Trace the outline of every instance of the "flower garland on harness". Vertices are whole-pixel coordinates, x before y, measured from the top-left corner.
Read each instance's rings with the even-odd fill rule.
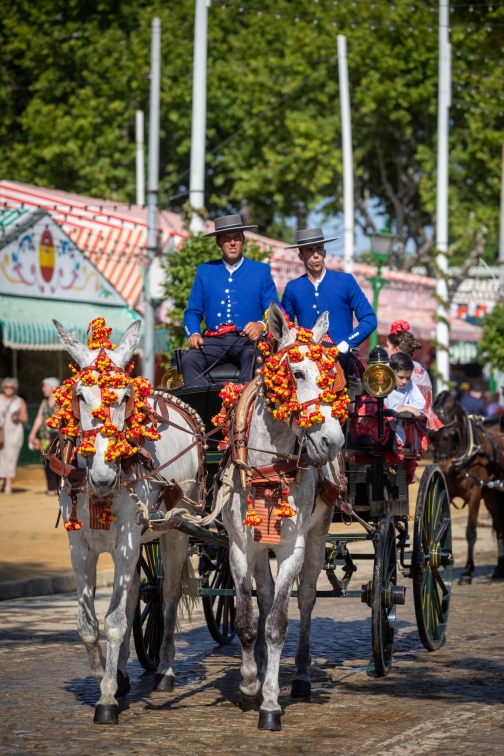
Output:
[[[151,414],[147,399],[152,392],[152,386],[148,380],[141,376],[135,378],[129,377],[135,363],[131,362],[124,371],[116,366],[106,354],[105,349],[113,351],[116,347],[110,341],[109,337],[112,329],[107,327],[104,318],[100,317],[91,322],[88,327],[88,348],[99,351],[94,363],[82,369],[73,363],[69,364],[74,375],[66,380],[53,393],[56,405],[55,413],[46,422],[49,427],[72,439],[80,438],[78,453],[85,458],[96,454],[95,439],[99,433],[109,439],[104,457],[107,462],[114,462],[121,458],[129,457],[136,453],[144,438],[153,441],[161,439],[157,429],[157,419]],[[101,405],[91,410],[92,417],[103,424],[90,430],[81,431],[73,410],[73,387],[80,382],[87,387],[97,385],[100,389]],[[118,400],[117,390],[126,388],[130,384],[134,393],[133,413],[125,420],[125,430],[120,432],[117,425],[112,423],[110,409]],[[77,499],[74,491],[72,497],[72,511],[69,521],[64,523],[66,530],[77,530],[82,528],[82,522],[78,521],[76,513]],[[117,519],[110,511],[111,501],[99,517],[102,522],[109,523]]]
[[[275,407],[271,411],[275,420],[290,422],[293,418],[298,426],[305,429],[324,422],[324,417],[321,411],[321,403],[331,404],[331,415],[337,418],[342,426],[348,418],[348,405],[350,401],[346,388],[336,391],[332,390],[337,362],[338,350],[336,346],[327,347],[313,342],[313,332],[309,329],[300,327],[297,332],[296,343],[278,352],[273,352],[276,341],[272,338],[267,341],[259,342],[258,346],[265,360],[260,372],[267,392],[266,403]],[[306,357],[316,363],[320,373],[316,383],[322,390],[321,394],[313,401],[300,404],[297,399],[296,386],[289,365],[302,362]],[[228,410],[233,407],[243,390],[243,385],[227,384],[219,395],[224,401],[219,413],[212,420],[213,424],[222,428],[224,433],[223,447],[229,444],[228,434],[230,422]],[[297,512],[289,505],[288,496],[290,490],[286,481],[282,481],[282,494],[281,507],[274,512],[278,517],[287,518],[294,516]],[[251,527],[261,525],[262,519],[255,513],[252,495],[249,491],[247,498],[247,515],[243,523]],[[302,353],[298,344],[307,345],[308,353]],[[285,316],[287,324],[290,329],[296,326]],[[314,404],[316,408],[309,413],[308,408]]]

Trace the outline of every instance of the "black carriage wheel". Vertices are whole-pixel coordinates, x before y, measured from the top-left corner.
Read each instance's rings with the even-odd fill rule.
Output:
[[[431,464],[425,469],[421,479],[416,507],[413,541],[412,572],[415,609],[418,629],[422,643],[427,650],[434,651],[440,647],[445,637],[451,594],[452,572],[452,540],[449,498],[445,479],[442,471],[437,465]]]
[[[227,645],[231,643],[235,635],[234,623],[236,607],[235,595],[221,596],[202,596],[202,601],[206,622],[212,638],[221,645]],[[234,589],[234,584],[229,564],[229,552],[227,548],[219,547],[205,546],[200,561],[201,588],[224,589]]]
[[[386,676],[390,672],[392,661],[396,615],[396,606],[392,601],[393,588],[397,581],[397,559],[396,540],[394,520],[391,515],[387,515],[379,522],[378,533],[378,540],[376,546],[371,594],[372,604],[372,647],[375,672],[380,677]]]
[[[139,595],[133,622],[133,636],[138,659],[142,667],[149,672],[158,668],[160,657],[160,651],[163,635],[164,626],[162,592],[163,570],[159,540],[145,544],[142,544],[139,562],[137,568],[140,574],[140,584]]]

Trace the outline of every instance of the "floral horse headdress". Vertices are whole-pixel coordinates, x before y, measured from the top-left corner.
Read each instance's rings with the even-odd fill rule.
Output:
[[[263,387],[258,395],[265,398],[266,407],[276,420],[290,422],[294,420],[299,427],[306,429],[325,421],[320,408],[322,403],[331,404],[331,415],[337,418],[342,426],[348,418],[348,406],[350,399],[343,382],[335,390],[335,385],[341,369],[337,360],[338,350],[336,346],[327,346],[313,341],[313,332],[309,329],[301,327],[297,331],[295,342],[279,350],[276,339],[272,336],[257,345],[265,360],[261,372]],[[290,364],[302,362],[306,357],[317,364],[320,373],[316,383],[323,391],[313,400],[302,404],[298,402],[295,383]],[[231,419],[229,410],[234,406],[244,387],[234,384],[227,384],[219,395],[224,400],[220,412],[211,420],[216,425],[224,429],[224,445],[229,444],[228,433]],[[287,502],[288,486],[282,490],[282,504],[276,514],[281,517],[290,517],[296,514]],[[254,512],[252,499],[249,494],[247,516],[243,523],[250,526],[259,525],[261,520]],[[289,329],[297,327],[283,313]],[[302,352],[299,347],[308,346],[307,353]],[[309,412],[309,406],[314,406],[313,410]]]
[[[78,453],[85,458],[96,453],[95,439],[98,434],[110,438],[104,459],[109,463],[123,457],[128,457],[134,454],[144,439],[157,440],[161,437],[157,430],[157,422],[148,405],[147,396],[152,393],[152,385],[145,377],[132,378],[130,374],[134,366],[133,361],[123,370],[114,364],[104,351],[116,349],[109,339],[112,329],[107,327],[104,318],[98,317],[88,325],[88,349],[99,350],[95,361],[90,365],[82,369],[73,363],[69,364],[74,376],[65,380],[62,385],[54,390],[56,409],[52,417],[46,421],[49,427],[60,432],[70,438],[76,439],[80,437]],[[80,382],[87,387],[96,385],[100,388],[101,404],[91,411],[91,416],[102,423],[91,430],[80,431],[79,420],[74,411],[73,396],[74,387]],[[118,399],[117,389],[126,388],[129,384],[134,393],[133,410],[125,422],[125,427],[122,432],[111,420],[110,408]]]

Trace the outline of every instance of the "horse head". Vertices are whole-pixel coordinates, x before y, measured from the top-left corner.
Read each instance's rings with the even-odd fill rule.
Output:
[[[278,344],[278,353],[282,354],[280,361],[287,361],[297,405],[302,409],[302,416],[295,422],[289,421],[293,430],[299,438],[303,438],[309,455],[317,464],[323,464],[334,459],[344,443],[344,437],[338,417],[330,398],[335,376],[336,366],[331,371],[324,371],[326,378],[322,380],[321,368],[326,357],[320,343],[329,328],[329,316],[326,311],[317,320],[308,343],[299,343],[303,336],[304,329],[288,326],[284,314],[276,304],[272,303],[269,308],[268,319],[269,327]],[[308,419],[310,414],[316,418],[303,423],[303,415]],[[316,346],[321,355],[318,360]]]
[[[79,369],[78,378],[72,385],[72,409],[74,417],[78,420],[78,434],[82,440],[77,452],[85,459],[88,470],[88,488],[90,493],[100,497],[106,496],[112,492],[117,479],[117,461],[107,454],[110,445],[109,440],[113,434],[107,431],[107,426],[120,434],[124,433],[126,418],[133,404],[134,388],[130,379],[126,377],[125,369],[132,359],[140,337],[141,322],[137,321],[131,324],[124,334],[119,345],[114,350],[106,347],[91,348],[82,344],[58,322],[53,320],[60,340]],[[113,376],[114,381],[109,388],[100,382],[100,376],[104,373],[99,367],[104,364],[110,365],[108,374]],[[92,440],[93,452],[85,456],[82,441],[87,438]],[[109,395],[104,397],[106,390]]]
[[[457,451],[458,446],[465,439],[464,420],[464,413],[462,408],[458,402],[449,391],[446,390],[441,392],[434,402],[433,409],[443,422],[443,427],[436,431],[430,433],[430,439],[433,446],[436,460],[445,473],[451,469],[453,459],[460,455]]]

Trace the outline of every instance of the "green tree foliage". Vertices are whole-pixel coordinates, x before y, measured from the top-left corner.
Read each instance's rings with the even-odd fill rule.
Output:
[[[310,209],[322,205],[329,216],[342,209],[342,161],[336,36],[344,32],[348,44],[356,186],[357,219],[365,229],[370,229],[369,198],[378,198],[401,241],[395,262],[398,267],[431,260],[434,250],[430,240],[435,214],[438,50],[437,3],[335,2],[328,0],[257,0],[251,5],[231,1],[209,8],[206,206],[211,215],[238,210],[257,221],[262,232],[285,231],[285,219],[294,216],[302,226]],[[151,17],[159,14],[162,24],[161,183],[163,205],[177,211],[187,199],[190,143],[194,0],[154,4],[145,0],[15,0],[0,0],[0,176],[125,201],[134,201],[134,112],[139,107],[148,112]],[[452,262],[463,260],[474,247],[474,234],[468,233],[469,215],[473,228],[487,227],[485,255],[489,261],[496,255],[501,151],[504,139],[503,62],[504,6],[462,3],[452,6],[450,16],[453,57],[453,99],[450,134],[450,240],[455,243]],[[403,249],[408,242],[418,253],[406,261]]]
[[[185,345],[186,339],[183,328],[183,317],[198,264],[221,258],[221,252],[213,238],[207,238],[197,235],[183,241],[180,251],[167,255],[165,267],[166,275],[165,292],[166,296],[173,304],[173,309],[170,314],[171,324],[170,323],[171,345],[173,349]],[[254,242],[246,241],[243,251],[247,258],[262,261],[268,257],[268,251],[262,249]],[[205,327],[204,322],[201,329]]]
[[[493,312],[485,317],[483,329],[483,336],[478,346],[479,355],[482,362],[489,365],[493,368],[498,370],[504,372],[504,306],[500,304],[494,308]]]

